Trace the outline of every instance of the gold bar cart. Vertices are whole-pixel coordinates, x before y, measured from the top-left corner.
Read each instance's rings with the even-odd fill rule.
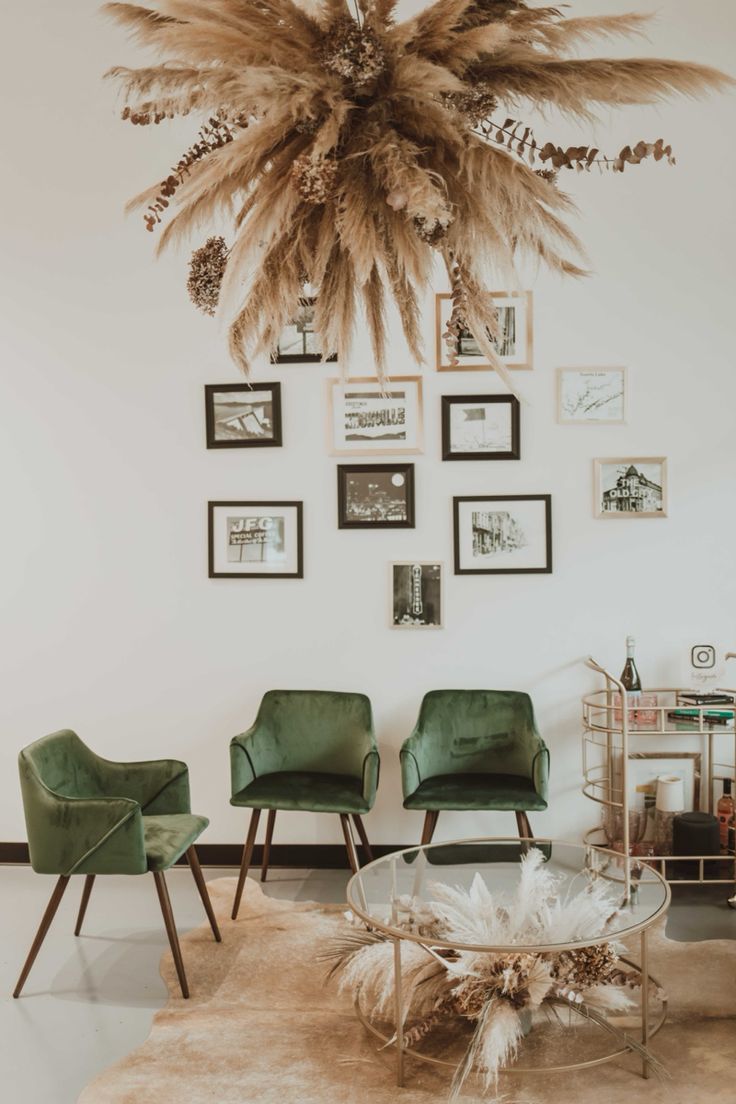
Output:
[[[735,704],[714,707],[724,713],[732,712],[729,721],[717,725],[707,717],[715,708],[711,705],[695,705],[681,696],[688,691],[675,688],[655,688],[648,692],[657,704],[632,702],[622,682],[589,656],[584,665],[604,678],[604,687],[582,696],[583,739],[583,794],[606,809],[610,818],[620,817],[624,900],[630,902],[636,873],[643,861],[655,869],[668,881],[677,885],[730,884],[733,890],[727,904],[736,909],[736,850],[732,828],[726,852],[706,855],[684,855],[647,853],[643,856],[632,854],[629,775],[632,736],[636,742],[663,737],[677,741],[687,737],[698,740],[705,763],[702,773],[706,792],[701,804],[705,811],[713,812],[713,784],[717,779],[734,778],[736,771],[736,690],[727,690],[735,698]],[[733,741],[733,763],[716,762],[715,736],[730,737]],[[603,824],[590,829],[584,836],[586,844],[605,848],[611,846]],[[672,720],[667,714],[682,707],[688,708],[689,720]],[[736,659],[736,653],[728,652],[725,659]]]

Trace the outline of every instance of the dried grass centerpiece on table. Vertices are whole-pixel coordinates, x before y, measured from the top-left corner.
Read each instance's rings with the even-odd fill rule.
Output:
[[[515,1061],[532,1013],[542,1010],[554,1015],[559,1008],[567,1008],[611,1033],[622,1047],[646,1056],[655,1072],[662,1068],[648,1050],[609,1021],[608,1013],[625,1011],[634,1005],[633,993],[640,990],[640,975],[619,959],[617,946],[612,941],[555,952],[502,952],[433,948],[432,940],[467,946],[525,947],[561,945],[601,939],[620,912],[604,880],[591,879],[579,892],[562,895],[560,876],[546,869],[544,852],[534,847],[521,859],[519,881],[513,892],[493,894],[478,873],[469,890],[438,884],[431,886],[431,901],[401,897],[395,903],[400,926],[421,937],[422,942],[402,942],[401,992],[405,1010],[404,1046],[411,1047],[459,1018],[472,1026],[472,1038],[455,1076],[451,1099],[455,1099],[472,1070],[480,1074],[487,1090],[496,1084],[500,1069]],[[370,1019],[391,1018],[395,1004],[393,940],[375,930],[355,923],[323,953],[342,989],[354,993]]]
[[[105,9],[159,55],[160,63],[140,69],[114,68],[126,98],[123,117],[140,126],[191,113],[204,120],[195,143],[164,177],[130,203],[143,209],[147,228],[154,231],[175,200],[178,208],[161,235],[158,248],[228,216],[235,234],[217,293],[220,311],[228,320],[231,356],[247,375],[252,356],[273,353],[283,327],[293,318],[306,282],[318,289],[315,323],[325,357],[336,354],[345,371],[358,305],[364,306],[379,376],[385,371],[385,295],[394,298],[411,353],[421,362],[418,296],[427,286],[436,254],[442,255],[455,300],[447,335],[470,329],[487,361],[505,375],[494,345],[499,319],[486,288],[490,275],[512,278],[516,256],[530,256],[565,274],[579,275],[580,244],[563,220],[572,205],[554,183],[557,169],[623,168],[647,157],[672,160],[672,150],[661,140],[628,146],[612,159],[585,144],[564,149],[552,142],[538,142],[530,126],[516,120],[518,105],[551,106],[586,120],[595,106],[652,103],[674,92],[694,94],[725,85],[729,79],[714,69],[690,63],[652,59],[579,59],[572,55],[580,41],[639,32],[645,17],[634,15],[566,19],[555,7],[532,8],[521,0],[441,0],[406,22],[393,21],[394,0],[358,0],[354,15],[344,0],[317,0],[308,10],[289,0],[158,0],[158,11],[126,3],[108,3]],[[214,291],[194,299],[209,312]]]

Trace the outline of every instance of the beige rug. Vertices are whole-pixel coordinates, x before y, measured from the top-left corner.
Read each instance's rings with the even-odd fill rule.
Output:
[[[350,1002],[325,981],[325,966],[314,959],[318,950],[343,923],[340,907],[279,902],[264,895],[257,883],[249,879],[238,922],[228,920],[236,879],[223,877],[208,884],[222,929],[223,944],[215,944],[206,925],[183,937],[183,950],[192,996],[187,1002],[179,996],[171,955],[164,955],[161,969],[170,993],[168,1004],[155,1015],[149,1040],[92,1082],[81,1094],[77,1104],[397,1104],[429,1104],[447,1099],[449,1079],[445,1072],[408,1058],[406,1089],[397,1090],[392,1051],[382,1051],[355,1018]],[[690,944],[672,942],[658,932],[651,936],[651,972],[665,984],[670,998],[670,1019],[654,1041],[652,1050],[666,1065],[671,1076],[665,1083],[638,1077],[639,1062],[627,1056],[605,1066],[571,1074],[501,1077],[500,1093],[507,1104],[700,1104],[736,1098],[736,941],[721,940]],[[481,1100],[472,1086],[463,1099],[471,1104]]]

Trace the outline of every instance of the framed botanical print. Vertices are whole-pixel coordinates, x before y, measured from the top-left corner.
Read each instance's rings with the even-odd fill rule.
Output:
[[[407,463],[389,464],[350,464],[338,465],[338,527],[342,529],[413,528],[415,524],[414,515],[414,465]]]
[[[435,561],[406,561],[390,563],[390,611],[392,627],[400,629],[435,629],[444,627],[443,596],[443,564]]]
[[[617,425],[624,424],[626,420],[627,380],[626,369],[622,367],[610,368],[557,368],[558,394],[558,421],[562,424],[578,424]]]
[[[486,395],[446,395],[441,397],[442,427],[442,460],[518,460],[520,456],[520,404],[516,396],[501,394]]]
[[[420,453],[422,449],[422,384],[420,376],[401,376],[388,379],[382,384],[376,378],[364,377],[346,380],[334,379],[328,380],[328,426],[330,450],[335,455],[366,455],[408,453]]]
[[[282,446],[281,400],[279,383],[262,383],[256,384],[238,383],[240,384],[205,385],[206,435],[207,449]]]
[[[491,295],[498,312],[499,333],[494,342],[500,359],[507,368],[523,370],[533,368],[532,292],[519,292],[493,291]],[[444,337],[452,311],[452,297],[448,292],[436,295],[436,366],[439,371],[491,370],[491,368],[471,332],[464,329],[457,339]]]
[[[489,574],[552,573],[551,497],[548,493],[533,495],[500,495],[455,497],[453,501],[454,513],[454,538],[455,574]]]
[[[314,322],[316,298],[307,296],[300,299],[298,308],[293,320],[286,326],[280,335],[276,349],[271,357],[272,363],[313,363],[322,361],[322,354],[319,338],[314,329]],[[336,361],[335,355],[325,358],[328,361]]]
[[[594,460],[594,504],[595,516],[599,518],[650,518],[667,516],[667,460],[663,457],[626,457]]]
[[[209,578],[303,578],[303,503],[298,501],[209,501],[208,509]]]

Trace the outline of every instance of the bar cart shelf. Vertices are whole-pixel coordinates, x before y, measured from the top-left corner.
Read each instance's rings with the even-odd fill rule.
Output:
[[[631,900],[643,862],[652,867],[673,885],[723,884],[732,886],[728,904],[736,910],[736,850],[733,827],[730,832],[728,849],[720,854],[676,855],[661,847],[658,854],[650,841],[631,839],[638,812],[631,807],[630,760],[645,745],[659,751],[665,736],[671,748],[684,747],[684,736],[699,743],[701,764],[700,809],[713,813],[713,782],[734,777],[736,773],[736,690],[724,691],[734,697],[734,704],[695,705],[683,695],[693,691],[661,687],[645,692],[639,700],[631,699],[622,683],[592,658],[586,659],[586,666],[603,677],[604,686],[583,696],[583,794],[602,807],[604,822],[586,832],[584,839],[591,846],[620,851],[624,900]],[[733,761],[719,763],[715,748],[733,744]],[[673,717],[673,712],[687,709],[687,719]],[[736,653],[728,653],[726,659],[736,659]]]

